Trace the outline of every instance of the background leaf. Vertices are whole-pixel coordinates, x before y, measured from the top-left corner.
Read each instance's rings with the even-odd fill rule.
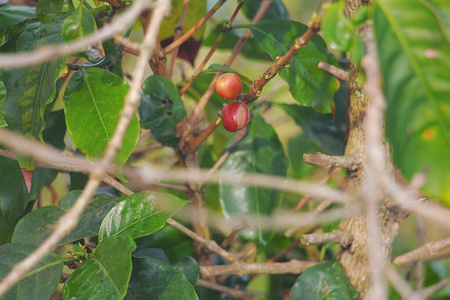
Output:
[[[132,265],[131,260],[131,252],[135,247],[135,242],[128,236],[122,235],[120,236],[114,236],[104,239],[95,250],[94,256],[89,259],[74,271],[65,283],[63,290],[64,299],[107,299],[116,300],[123,299],[126,293],[131,274]]]
[[[351,290],[341,264],[339,263],[324,263],[310,268],[300,275],[292,288],[290,296],[290,300],[305,299],[324,299],[347,300],[353,299]]]
[[[450,104],[449,100],[450,90],[450,43],[446,38],[438,20],[432,10],[422,1],[415,0],[409,1],[377,0],[374,10],[374,28],[382,74],[384,92],[388,104],[386,114],[386,133],[389,141],[392,145],[394,162],[408,179],[418,172],[425,172],[426,182],[423,189],[433,197],[440,197],[450,206],[450,187],[448,183],[448,171],[450,167],[450,157],[445,149],[450,149]]]
[[[184,257],[178,261],[174,267],[176,269],[179,271],[183,272],[183,273],[192,285],[196,283],[197,282],[199,278],[199,274],[200,270],[198,262],[192,257],[188,256],[190,257]]]
[[[81,193],[81,191],[72,191],[65,195],[58,203],[58,207],[54,206],[46,206],[35,210],[24,216],[18,223],[13,234],[12,241],[18,243],[25,243],[39,245],[53,232],[53,228],[57,222],[73,205]],[[96,236],[103,219],[107,213],[120,198],[103,195],[96,195],[91,203],[87,207],[83,213],[75,229],[67,236],[60,241],[57,245],[62,245],[90,236]]]
[[[46,300],[50,298],[57,287],[59,283],[63,267],[63,259],[52,252],[47,256],[38,262],[38,264],[21,279],[18,284],[9,290],[2,298],[10,300],[17,299],[37,300],[38,299]],[[30,255],[37,247],[37,246],[25,244],[7,244],[0,247],[0,281],[10,272],[14,265],[18,263]]]
[[[239,178],[244,173],[262,173],[282,176],[286,175],[288,165],[288,161],[277,135],[271,125],[267,124],[259,114],[254,114],[252,119],[248,126],[248,133],[233,150],[222,166],[221,170],[231,172],[236,175],[236,182],[232,185],[220,183],[220,201],[222,206],[223,212],[227,218],[240,220],[250,214],[253,217],[264,216],[268,216],[274,213],[278,207],[282,196],[282,192],[273,190],[270,190],[239,184]],[[240,232],[242,236],[265,246],[268,239],[272,236],[272,232],[265,232],[260,228],[257,223],[250,223],[251,228]]]
[[[234,48],[241,36],[240,36],[234,31],[229,31],[222,33],[222,25],[218,25],[211,30],[207,35],[203,41],[203,45],[206,46],[212,47],[219,37],[223,34],[221,42],[217,49],[226,49],[231,50]],[[272,60],[270,56],[264,51],[253,37],[250,37],[244,45],[240,53],[244,56],[251,59],[258,60]]]
[[[124,98],[129,88],[126,82],[116,75],[103,69],[91,68],[78,71],[69,81],[64,97],[65,101],[64,106],[67,127],[74,143],[86,156],[90,160],[100,159],[103,155],[107,144],[110,140],[116,128],[119,119],[119,115],[124,103]],[[123,166],[136,146],[139,135],[139,124],[136,116],[134,116],[126,132],[123,143],[114,160],[115,164],[119,167]]]
[[[158,260],[147,257],[133,257],[133,271],[128,289],[129,289],[129,293],[125,299],[150,299],[154,300],[163,299],[198,299],[193,287],[183,273]]]
[[[165,225],[166,221],[186,204],[190,201],[182,200],[170,194],[151,191],[143,191],[129,196],[125,198],[115,206],[109,212],[102,222],[99,233],[99,241],[102,241],[106,237],[118,235],[127,235],[133,238],[145,236],[150,234],[160,229]]]
[[[333,97],[338,88],[338,80],[334,77],[326,72],[321,71],[317,66],[320,60],[332,65],[337,65],[335,57],[328,50],[326,44],[319,35],[315,35],[308,43],[306,47],[300,49],[291,60],[288,68],[280,70],[279,75],[288,83],[291,94],[296,101],[305,106],[311,106],[319,112],[331,112],[333,104]],[[299,37],[307,30],[307,26],[298,22],[279,20],[262,21],[258,24],[237,26],[251,29],[253,35],[263,49],[271,56],[274,61],[277,56],[282,56],[286,54],[290,48],[292,42],[295,38]]]
[[[142,127],[147,129],[151,129],[152,133],[156,140],[167,146],[177,147],[178,143],[174,132],[176,126],[185,116],[185,110],[183,102],[180,97],[178,90],[171,80],[161,76],[153,75],[145,79],[143,86],[143,95],[139,109],[139,113],[141,118],[140,122]]]

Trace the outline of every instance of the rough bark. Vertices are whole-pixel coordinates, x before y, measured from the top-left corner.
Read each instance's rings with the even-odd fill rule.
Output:
[[[368,290],[370,286],[370,268],[367,245],[367,223],[366,216],[363,214],[349,219],[343,220],[340,224],[340,230],[345,231],[351,234],[353,238],[352,245],[348,248],[343,248],[341,252],[340,259],[347,276],[353,286],[359,293],[361,299],[366,298]],[[366,139],[363,128],[369,101],[364,91],[364,87],[358,83],[358,68],[352,64],[350,67],[350,79],[348,82],[349,106],[348,113],[348,122],[349,128],[348,139],[345,151],[345,156],[356,157],[365,160],[366,143]],[[388,260],[390,254],[393,240],[397,234],[399,224],[406,215],[399,215],[400,212],[383,206],[379,208],[378,216],[381,232],[381,242],[383,249],[380,249]],[[348,171],[349,183],[346,189],[348,193],[361,194],[364,183],[364,168],[359,168],[355,170]],[[346,0],[347,10],[346,15],[351,16],[362,5],[366,4],[370,1],[358,0]],[[393,169],[392,164],[389,162],[386,168],[391,173]],[[386,157],[389,157],[389,149],[387,144],[385,145]]]

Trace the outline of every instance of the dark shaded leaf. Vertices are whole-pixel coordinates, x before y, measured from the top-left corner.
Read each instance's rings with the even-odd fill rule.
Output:
[[[290,298],[291,300],[304,299],[324,299],[345,300],[349,300],[353,299],[351,289],[342,267],[341,263],[325,263],[313,267],[307,270],[299,276],[291,290]]]
[[[35,8],[26,6],[15,6],[7,4],[3,4],[5,5],[0,5],[0,21],[1,19],[0,28],[0,32],[8,28],[18,24],[31,18],[35,17]]]
[[[214,28],[206,37],[203,42],[203,45],[211,47],[218,39],[222,39],[218,49],[226,49],[230,50],[234,48],[241,37],[234,31],[230,31],[222,34],[222,24]],[[262,49],[256,40],[252,37],[250,37],[245,44],[240,52],[244,56],[251,59],[271,61],[271,57]]]
[[[185,117],[185,110],[183,102],[176,87],[171,80],[161,76],[156,75],[152,75],[145,80],[143,86],[143,95],[141,103],[139,107],[139,113],[141,118],[140,123],[143,128],[150,129],[155,139],[165,145],[175,147],[179,144],[174,132],[176,125]]]
[[[290,18],[289,13],[284,5],[282,0],[274,0],[270,8],[264,16],[262,20],[279,19],[289,20]],[[256,14],[262,2],[261,0],[246,0],[244,5],[242,9],[247,18],[251,21]],[[237,1],[240,2],[240,0]]]
[[[422,1],[414,0],[409,1],[377,0],[374,11],[374,28],[382,74],[383,87],[387,102],[386,119],[386,134],[392,146],[394,162],[408,179],[418,172],[425,172],[426,181],[424,187],[431,197],[440,197],[445,203],[450,204],[450,187],[448,183],[448,171],[450,167],[450,158],[446,149],[450,149],[450,103],[449,99],[450,91],[450,44],[442,30],[441,24],[431,8]]]
[[[249,215],[253,218],[261,216],[268,216],[273,214],[278,207],[283,193],[279,191],[265,189],[253,186],[239,184],[239,178],[244,173],[259,173],[285,176],[288,168],[288,160],[276,133],[273,129],[271,125],[267,124],[259,114],[255,114],[248,126],[248,133],[233,150],[222,166],[221,170],[231,172],[236,175],[236,181],[233,185],[220,183],[220,200],[224,214],[228,218],[238,220]],[[244,237],[264,246],[273,233],[261,229],[258,222],[250,223],[250,228],[239,232]]]
[[[331,155],[341,155],[344,153],[345,143],[346,96],[346,88],[345,85],[335,94],[336,109],[334,119],[332,114],[322,114],[309,107],[303,107],[298,105],[284,104],[278,104],[287,114],[291,116],[298,125],[302,127],[303,133],[317,145],[321,148],[323,153]]]
[[[144,299],[148,300],[169,299],[198,299],[193,287],[183,273],[158,260],[146,257],[137,258],[133,257],[133,271],[128,289],[129,293],[125,299]]]
[[[326,72],[321,71],[317,66],[320,60],[332,65],[337,65],[335,57],[328,50],[326,44],[319,35],[315,35],[308,43],[306,47],[300,49],[291,60],[289,66],[279,71],[279,75],[288,83],[291,94],[296,101],[305,106],[311,106],[318,111],[323,113],[332,111],[333,101],[333,97],[338,88],[338,80],[334,77]],[[297,22],[280,20],[261,21],[259,24],[237,26],[251,29],[253,35],[263,49],[275,60],[277,56],[282,56],[286,54],[290,48],[293,41],[298,37],[302,36],[305,31],[309,28],[305,25]]]
[[[36,11],[36,16],[37,16],[39,20],[43,20],[47,15],[55,15],[61,13],[67,12],[73,9],[74,9],[74,7],[71,0],[40,0],[37,2]]]
[[[192,285],[196,283],[198,281],[199,277],[200,268],[198,263],[194,258],[190,257],[184,257],[178,261],[174,267],[176,269],[179,271],[183,272],[183,273]]]
[[[102,157],[106,148],[107,143],[110,141],[115,130],[119,119],[119,114],[123,107],[124,103],[124,98],[129,88],[127,83],[122,79],[116,75],[103,69],[91,68],[78,71],[69,81],[64,97],[65,103],[65,114],[67,126],[75,145],[84,153],[89,160],[93,161]],[[116,156],[114,161],[116,166],[122,167],[136,146],[139,135],[139,124],[136,116],[134,116],[127,130],[121,147]]]
[[[104,239],[95,250],[93,257],[89,259],[73,272],[64,285],[63,291],[64,299],[108,299],[115,300],[123,299],[127,291],[128,283],[130,279],[132,266],[131,257],[131,253],[135,246],[134,241],[129,237],[125,235],[114,236]]]
[[[71,191],[58,202],[58,207],[52,206],[46,206],[33,211],[22,218],[18,223],[13,234],[12,241],[18,243],[25,243],[39,245],[52,233],[58,221],[72,206],[81,193],[81,191]],[[96,195],[91,203],[87,207],[83,213],[75,229],[67,236],[60,241],[57,245],[62,245],[68,243],[90,236],[96,236],[104,217],[111,208],[120,198],[103,195]]]
[[[38,264],[21,279],[18,284],[11,288],[6,294],[2,296],[2,299],[12,300],[17,299],[38,300],[36,299],[48,300],[56,289],[59,283],[63,267],[63,259],[52,252],[47,256],[38,262]],[[37,246],[25,244],[7,244],[0,247],[0,281],[12,270],[13,266],[29,256],[37,247]]]
[[[166,221],[186,204],[190,201],[182,200],[170,194],[151,191],[143,191],[124,198],[123,200],[113,207],[104,219],[99,230],[99,241],[102,241],[106,237],[118,235],[129,235],[132,239],[148,235],[160,229],[165,225]]]

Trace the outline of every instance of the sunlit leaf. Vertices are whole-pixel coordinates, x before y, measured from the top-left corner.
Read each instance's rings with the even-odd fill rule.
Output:
[[[127,235],[133,238],[145,236],[150,234],[162,228],[168,219],[190,201],[182,200],[170,194],[151,191],[144,191],[129,196],[125,198],[110,210],[110,211],[104,219],[100,228],[99,235],[99,241],[109,236],[122,235]]]
[[[439,197],[450,205],[450,189],[448,178],[450,166],[450,158],[446,149],[450,149],[450,71],[450,43],[446,38],[439,20],[431,9],[423,1],[413,0],[376,0],[374,12],[374,28],[383,80],[383,87],[387,102],[386,125],[386,133],[389,140],[392,145],[394,162],[408,179],[418,172],[423,172],[426,179],[424,189],[433,197]]]
[[[107,144],[111,139],[119,120],[119,114],[123,107],[124,103],[124,98],[129,88],[127,83],[116,75],[103,69],[90,68],[78,71],[69,81],[64,97],[66,124],[74,143],[86,156],[90,160],[94,161],[101,158],[104,154]],[[136,116],[134,116],[126,132],[122,145],[115,158],[114,163],[119,167],[123,166],[136,146],[139,135],[139,123]]]

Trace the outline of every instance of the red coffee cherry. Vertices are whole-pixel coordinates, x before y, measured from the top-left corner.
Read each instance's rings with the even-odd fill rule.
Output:
[[[215,89],[218,95],[227,100],[234,100],[239,96],[242,91],[242,82],[238,75],[231,73],[226,73],[219,76],[215,83]]]
[[[245,103],[238,101],[236,101],[229,104],[223,109],[222,118],[224,127],[227,131],[234,132],[243,128],[246,127],[249,121],[249,109]]]

